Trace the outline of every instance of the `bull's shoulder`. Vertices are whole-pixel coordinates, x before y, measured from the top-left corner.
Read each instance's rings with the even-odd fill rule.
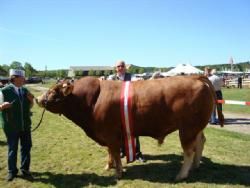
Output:
[[[78,80],[74,83],[73,95],[78,97],[79,98],[85,98],[85,99],[88,104],[95,103],[99,95],[100,91],[100,83],[101,81],[97,78],[89,76],[85,77],[84,77]]]

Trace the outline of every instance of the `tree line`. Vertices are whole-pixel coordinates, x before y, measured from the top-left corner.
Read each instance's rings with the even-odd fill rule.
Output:
[[[5,65],[7,64],[0,65],[0,75],[3,76],[8,77],[9,71],[9,69],[20,69],[25,71],[25,76],[27,77],[31,77],[35,76],[45,78],[64,78],[68,76],[68,70],[64,69],[52,70],[46,70],[46,67],[44,71],[34,69],[31,63],[25,62],[23,66],[22,63],[17,61],[13,61],[10,65]],[[127,71],[133,74],[139,74],[158,71],[163,72],[169,71],[169,70],[174,67],[167,67],[169,68],[164,67],[160,68],[154,67],[141,67],[133,65],[131,65]],[[108,70],[106,71],[90,70],[85,73],[82,71],[76,71],[75,73],[76,77],[87,76],[107,76],[114,73],[115,69],[112,71]],[[229,64],[215,64],[217,65],[213,65],[195,66],[203,71],[205,67],[215,68],[218,71],[227,70],[231,70],[231,65]],[[238,64],[233,64],[233,70],[236,71],[243,71],[250,70],[250,61],[246,61],[248,62],[236,63]]]
[[[33,67],[30,63],[26,62],[24,63],[24,67],[21,62],[15,61],[14,61],[9,65],[5,65],[7,64],[1,65],[0,66],[0,75],[6,77],[8,77],[10,68],[11,69],[20,69],[25,71],[25,76],[28,77],[33,77],[35,76],[45,78],[62,78],[67,77],[68,71],[68,70],[61,69],[55,70],[49,70],[39,71],[34,68]]]

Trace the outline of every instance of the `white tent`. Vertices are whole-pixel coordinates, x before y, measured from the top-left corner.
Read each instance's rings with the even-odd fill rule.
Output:
[[[202,74],[205,72],[201,70],[195,67],[194,67],[190,64],[180,64],[178,65],[174,68],[167,72],[162,73],[162,75],[167,76],[171,76],[180,75],[185,74],[183,75],[198,74]]]

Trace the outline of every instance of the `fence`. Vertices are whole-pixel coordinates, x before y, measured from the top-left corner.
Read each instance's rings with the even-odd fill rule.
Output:
[[[229,87],[227,88],[234,87],[238,87],[238,83],[237,79],[233,79],[231,80],[225,80],[225,87]],[[250,79],[243,79],[242,82],[242,87],[250,88]]]
[[[243,105],[250,106],[250,102],[248,101],[242,101],[228,100],[217,100],[217,103],[226,104],[230,104]]]

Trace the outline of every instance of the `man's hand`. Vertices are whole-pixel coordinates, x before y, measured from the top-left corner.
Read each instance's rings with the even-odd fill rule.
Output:
[[[33,102],[34,96],[34,95],[29,92],[28,91],[27,96],[28,100],[31,102]]]
[[[30,102],[30,108],[33,107],[34,102],[33,98],[34,100],[34,95],[29,92],[27,93],[27,97]]]
[[[2,110],[10,108],[12,105],[13,104],[9,102],[5,102],[1,104],[0,107],[1,112]]]

